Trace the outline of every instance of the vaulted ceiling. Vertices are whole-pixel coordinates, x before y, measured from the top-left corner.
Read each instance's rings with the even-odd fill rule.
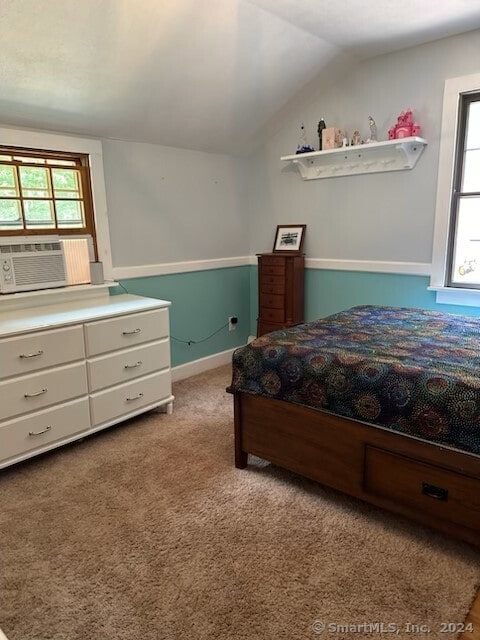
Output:
[[[153,143],[216,152],[243,153],[252,148],[268,121],[306,85],[341,62],[344,66],[365,58],[480,27],[480,2],[469,0],[228,0],[0,0],[1,47],[0,64],[0,123]]]

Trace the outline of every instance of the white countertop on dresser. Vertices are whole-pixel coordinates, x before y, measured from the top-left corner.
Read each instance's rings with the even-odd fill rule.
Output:
[[[126,294],[109,296],[107,292],[105,296],[81,300],[44,305],[36,307],[30,307],[13,310],[0,311],[0,337],[5,337],[33,331],[50,329],[61,325],[65,326],[121,315],[167,307],[171,304],[169,301]]]

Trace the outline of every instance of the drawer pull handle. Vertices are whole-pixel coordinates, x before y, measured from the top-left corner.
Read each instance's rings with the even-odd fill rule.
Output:
[[[448,501],[448,489],[446,489],[424,482],[422,484],[422,493],[427,496],[439,500],[444,501]]]
[[[123,331],[122,334],[123,335],[125,336],[137,334],[141,332],[141,329],[139,328],[134,329],[129,331]]]
[[[38,350],[37,352],[29,354],[21,354],[18,356],[22,359],[24,359],[31,358],[40,356],[44,353],[43,350]]]
[[[139,361],[134,364],[130,364],[124,365],[124,368],[127,369],[131,369],[136,368],[142,365],[142,361]]]
[[[127,397],[126,400],[127,402],[131,402],[142,398],[144,394],[141,391],[137,396],[131,397]]]
[[[49,425],[50,426],[46,426],[43,430],[37,432],[31,431],[29,432],[29,436],[36,436],[41,435],[48,432],[53,428]]]
[[[39,391],[32,393],[25,393],[24,396],[26,398],[31,398],[39,396],[44,394],[47,392],[47,388],[44,388]]]

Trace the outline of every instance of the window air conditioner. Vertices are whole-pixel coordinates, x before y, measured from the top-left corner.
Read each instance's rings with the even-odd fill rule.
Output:
[[[57,236],[35,237],[5,237],[0,239],[0,293],[3,294],[66,286],[67,280],[63,244]]]

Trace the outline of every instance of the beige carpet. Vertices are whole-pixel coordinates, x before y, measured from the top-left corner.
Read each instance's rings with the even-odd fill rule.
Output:
[[[234,639],[377,638],[381,637],[451,639],[455,634],[439,633],[439,622],[463,622],[480,580],[480,555],[470,548],[259,461],[242,472],[233,467],[232,398],[223,391],[230,380],[228,366],[177,384],[175,415],[150,414],[0,473],[0,626],[11,640],[119,640]],[[346,631],[331,626],[322,634],[313,634],[312,625],[317,620],[328,624],[396,623],[401,627],[400,634]],[[431,634],[411,634],[401,628],[407,623],[429,624]]]

